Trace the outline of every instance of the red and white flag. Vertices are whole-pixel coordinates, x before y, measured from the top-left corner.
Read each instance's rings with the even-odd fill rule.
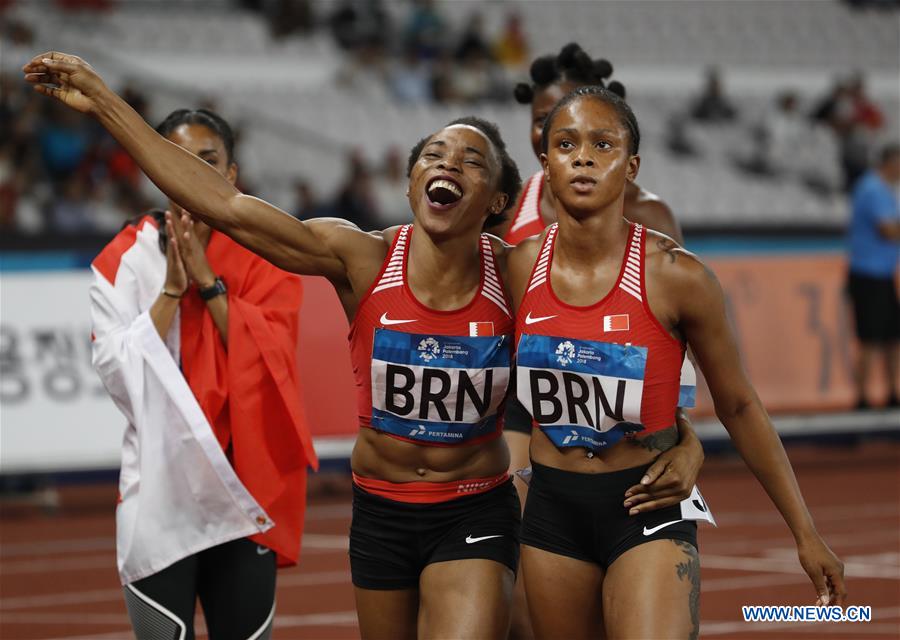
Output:
[[[628,314],[620,314],[616,315],[610,315],[604,316],[603,327],[604,325],[604,332],[624,331],[628,331],[630,327]]]
[[[483,336],[494,336],[494,329],[493,322],[469,322],[470,336],[474,337]]]

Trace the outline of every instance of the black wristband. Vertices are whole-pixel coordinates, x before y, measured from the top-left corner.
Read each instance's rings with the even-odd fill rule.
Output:
[[[204,301],[208,301],[220,295],[225,294],[227,290],[223,280],[218,276],[210,287],[199,289],[199,295]]]
[[[164,287],[161,292],[164,295],[171,298],[178,299],[180,300],[183,296],[183,294],[175,294],[168,292]]]

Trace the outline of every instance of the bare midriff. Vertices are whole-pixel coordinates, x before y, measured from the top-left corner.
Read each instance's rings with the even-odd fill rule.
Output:
[[[422,445],[404,441],[364,426],[360,431],[351,456],[351,468],[357,475],[396,483],[411,482],[449,482],[474,478],[483,478],[497,475],[507,471],[509,464],[509,454],[504,438],[498,437],[486,442],[448,447]]]
[[[677,443],[677,426],[672,426],[644,437],[626,438],[611,446],[589,455],[586,449],[579,447],[559,448],[538,428],[533,429],[531,441],[530,455],[532,460],[542,465],[579,473],[606,473],[650,464],[663,452]],[[659,439],[660,435],[672,437],[663,439],[671,442],[663,445],[659,448],[649,448],[641,444],[642,439],[653,436]]]

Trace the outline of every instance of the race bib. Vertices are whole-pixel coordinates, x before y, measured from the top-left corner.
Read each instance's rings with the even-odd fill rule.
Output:
[[[458,444],[490,434],[498,428],[497,409],[508,388],[511,355],[509,335],[479,337],[414,334],[380,328],[375,331],[371,372],[372,394],[372,427],[408,439],[444,444]]]
[[[517,396],[548,437],[559,447],[575,446],[599,449],[615,444],[624,436],[645,429],[640,422],[641,405],[648,349],[643,347],[538,335],[522,334],[517,351]]]

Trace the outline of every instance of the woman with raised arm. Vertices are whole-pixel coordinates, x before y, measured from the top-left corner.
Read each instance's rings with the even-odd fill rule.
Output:
[[[354,475],[354,506],[349,556],[363,638],[412,638],[418,635],[463,638],[504,638],[508,628],[510,595],[518,562],[519,503],[507,473],[509,460],[498,417],[509,375],[513,320],[504,285],[507,245],[481,232],[486,220],[503,215],[521,187],[518,172],[493,124],[466,117],[421,140],[411,152],[408,166],[410,203],[416,224],[366,234],[347,221],[335,219],[301,222],[259,199],[243,195],[202,161],[158,136],[78,57],[52,52],[37,57],[23,69],[37,90],[98,118],[164,193],[196,216],[287,271],[327,277],[336,290],[351,323],[350,347],[357,382],[361,430],[350,461]],[[695,453],[678,448],[669,452],[673,464],[690,467],[697,463]]]
[[[674,423],[682,359],[689,344],[707,379],[717,412],[738,450],[782,514],[797,542],[801,564],[814,583],[819,603],[842,604],[845,596],[842,566],[814,528],[780,440],[741,366],[735,340],[727,321],[722,292],[713,274],[696,258],[665,236],[623,218],[626,186],[638,176],[640,134],[634,114],[618,95],[601,87],[582,87],[558,102],[545,121],[541,141],[543,170],[555,200],[558,220],[540,236],[520,243],[509,255],[509,279],[517,309],[517,396],[537,424],[531,443],[533,473],[522,524],[522,565],[532,624],[537,638],[642,637],[697,637],[699,630],[699,564],[695,523],[677,506],[631,517],[622,503],[622,492],[637,481],[665,448],[676,440]]]
[[[214,639],[269,638],[275,609],[276,566],[291,566],[298,562],[306,497],[306,466],[317,463],[297,390],[298,309],[302,293],[301,279],[278,269],[201,222],[194,222],[172,201],[167,212],[154,210],[126,226],[94,259],[91,298],[93,363],[111,396],[128,421],[124,439],[116,521],[118,567],[133,628],[139,640],[194,637],[194,614],[199,597],[209,635]],[[169,115],[156,129],[170,143],[195,154],[224,180],[232,184],[237,177],[232,130],[226,121],[211,111],[180,109]]]

